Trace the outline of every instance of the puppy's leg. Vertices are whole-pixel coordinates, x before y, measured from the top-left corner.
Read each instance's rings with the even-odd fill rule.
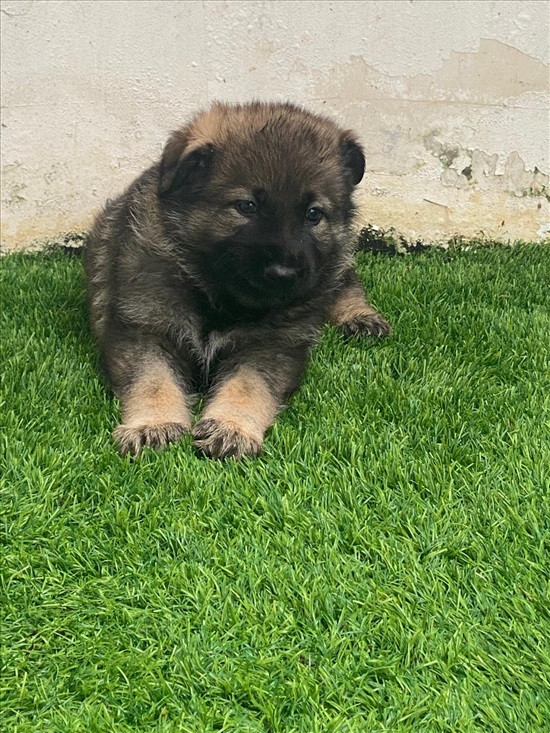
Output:
[[[130,352],[122,355],[118,353],[109,366],[109,372],[117,371],[115,391],[121,400],[122,422],[114,431],[113,436],[118,443],[121,454],[139,454],[143,446],[149,446],[160,450],[170,442],[178,440],[184,432],[189,432],[191,428],[191,414],[189,406],[189,399],[180,377],[162,354],[153,351],[142,356],[135,354],[133,364],[129,365]]]
[[[244,358],[231,365],[217,381],[201,417],[193,431],[196,446],[209,456],[220,459],[228,457],[239,459],[244,456],[253,457],[261,452],[265,432],[274,423],[276,416],[289,396],[299,385],[305,367],[309,348],[294,348],[291,353],[279,353],[268,360],[266,355],[259,361],[256,355],[248,360]]]
[[[368,303],[364,290],[356,273],[351,269],[345,274],[343,286],[336,294],[330,310],[329,319],[331,324],[335,326],[347,336],[375,335],[381,337],[387,336],[391,332],[391,327],[384,317],[379,313]]]
[[[242,366],[218,385],[212,397],[207,404],[200,420],[195,426],[193,433],[197,447],[210,456],[216,458],[254,456],[260,453],[265,432],[273,423],[280,406],[267,383],[260,373],[251,367]]]

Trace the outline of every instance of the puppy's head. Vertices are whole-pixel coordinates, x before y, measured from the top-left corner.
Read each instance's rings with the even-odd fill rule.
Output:
[[[362,150],[352,133],[343,130],[329,120],[309,113],[290,104],[253,104],[240,106],[216,105],[173,134],[166,145],[159,169],[158,193],[162,209],[188,262],[209,288],[248,307],[262,308],[285,304],[306,297],[315,286],[319,286],[350,257],[349,225],[353,212],[352,191],[363,175],[365,162]]]

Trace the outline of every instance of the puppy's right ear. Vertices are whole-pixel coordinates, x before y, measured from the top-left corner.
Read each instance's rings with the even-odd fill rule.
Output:
[[[170,195],[186,186],[196,187],[205,180],[215,151],[210,144],[198,144],[190,141],[186,130],[181,130],[173,133],[170,137],[164,149],[160,165],[158,192],[161,197]]]

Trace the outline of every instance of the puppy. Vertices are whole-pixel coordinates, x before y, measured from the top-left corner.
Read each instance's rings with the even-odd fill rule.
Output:
[[[212,458],[255,456],[261,451],[264,435],[301,380],[310,351],[328,320],[347,334],[385,336],[391,329],[386,320],[369,305],[352,266],[353,240],[350,228],[354,211],[351,192],[363,177],[365,161],[362,149],[355,136],[329,120],[290,104],[255,103],[240,105],[215,104],[169,138],[160,161],[149,168],[118,199],[108,202],[88,237],[84,256],[92,327],[99,347],[103,370],[122,407],[122,422],[113,432],[122,453],[138,454],[144,445],[159,449],[190,431],[198,448]],[[207,394],[202,417],[192,426],[191,399],[197,391]]]

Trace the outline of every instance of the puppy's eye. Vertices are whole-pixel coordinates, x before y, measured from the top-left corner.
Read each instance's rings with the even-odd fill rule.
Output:
[[[306,220],[314,224],[316,224],[321,220],[323,216],[323,212],[320,208],[316,207],[310,207],[307,211],[305,216]]]
[[[254,201],[246,200],[240,200],[235,203],[236,208],[238,212],[245,216],[249,217],[254,215],[257,210],[257,206]]]

